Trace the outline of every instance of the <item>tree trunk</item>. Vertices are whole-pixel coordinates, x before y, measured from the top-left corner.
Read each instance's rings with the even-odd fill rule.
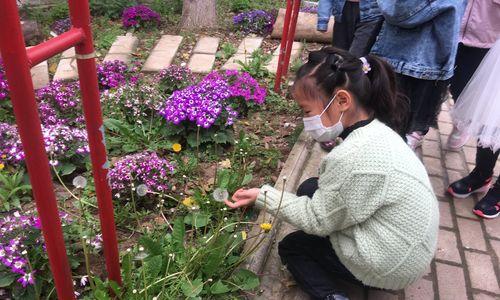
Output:
[[[181,20],[180,25],[182,29],[214,28],[217,25],[216,0],[184,0],[183,3],[182,17]]]

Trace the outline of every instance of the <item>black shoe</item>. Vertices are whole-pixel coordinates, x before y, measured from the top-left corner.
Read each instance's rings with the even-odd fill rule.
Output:
[[[500,214],[500,182],[497,182],[479,202],[474,206],[473,212],[477,215],[484,218],[492,219],[498,217]]]
[[[485,180],[479,178],[472,173],[467,176],[451,184],[448,189],[448,192],[455,197],[460,198],[465,198],[469,196],[474,193],[480,193],[488,191],[492,178],[490,177]]]
[[[334,293],[329,295],[324,298],[324,300],[350,300],[344,292],[336,292]]]
[[[336,142],[335,141],[332,141],[328,142],[320,142],[320,147],[327,152],[329,152],[336,146]]]

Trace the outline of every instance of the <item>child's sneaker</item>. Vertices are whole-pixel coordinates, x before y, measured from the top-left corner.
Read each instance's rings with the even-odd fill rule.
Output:
[[[447,144],[447,149],[450,150],[457,151],[461,149],[467,142],[469,140],[470,136],[465,132],[460,131],[457,127],[453,126],[453,130],[448,139]]]
[[[479,202],[474,206],[473,212],[477,215],[481,217],[490,219],[498,217],[500,214],[500,182],[497,182]]]
[[[467,176],[451,184],[448,189],[448,192],[455,197],[460,198],[465,198],[469,196],[474,193],[479,193],[488,191],[491,181],[491,177],[485,180],[479,179],[472,173]]]

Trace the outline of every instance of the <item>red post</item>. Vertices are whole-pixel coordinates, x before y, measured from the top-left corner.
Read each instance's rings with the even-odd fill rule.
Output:
[[[112,195],[108,179],[108,171],[109,165],[104,140],[104,130],[96,70],[95,55],[93,43],[92,33],[90,25],[90,14],[88,1],[78,0],[69,0],[69,9],[72,23],[74,27],[82,29],[85,35],[84,41],[76,45],[75,49],[82,97],[82,101],[88,137],[96,192],[99,210],[99,215],[103,240],[103,247],[107,270],[109,279],[121,284],[120,268],[112,199]]]
[[[292,48],[295,36],[297,22],[300,9],[300,5],[301,1],[299,0],[295,0],[293,7],[293,11],[288,34],[288,38],[286,51],[282,69],[283,76],[286,76],[288,72],[288,68],[289,66]]]
[[[280,50],[278,62],[278,66],[276,74],[274,89],[275,93],[279,93],[281,88],[282,73],[284,56],[286,51],[288,38],[288,34],[292,11],[292,6],[293,8],[292,2],[296,0],[287,0],[287,4],[286,9],[282,35],[280,46]]]
[[[26,163],[39,217],[41,221],[43,234],[57,293],[59,299],[75,299],[73,290],[72,277],[65,247],[57,205],[56,197],[54,192],[48,159],[45,149],[31,75],[23,37],[16,0],[3,0],[0,11],[0,46],[10,91],[15,117],[26,158]]]
[[[281,89],[281,82],[283,77],[287,75],[290,57],[296,30],[296,26],[300,9],[301,0],[287,0],[287,4],[285,17],[283,30],[280,47],[280,51],[278,63],[278,67],[275,80],[274,91],[279,93]]]

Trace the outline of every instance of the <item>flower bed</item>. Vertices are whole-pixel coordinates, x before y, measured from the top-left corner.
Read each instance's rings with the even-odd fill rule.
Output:
[[[122,16],[122,23],[125,28],[136,27],[134,28],[143,27],[154,25],[158,25],[161,20],[161,16],[156,12],[151,9],[145,5],[137,5],[124,9]]]
[[[245,33],[268,34],[272,32],[272,28],[275,21],[275,14],[262,10],[253,10],[249,11],[240,13],[233,17],[233,25],[239,30]]]

